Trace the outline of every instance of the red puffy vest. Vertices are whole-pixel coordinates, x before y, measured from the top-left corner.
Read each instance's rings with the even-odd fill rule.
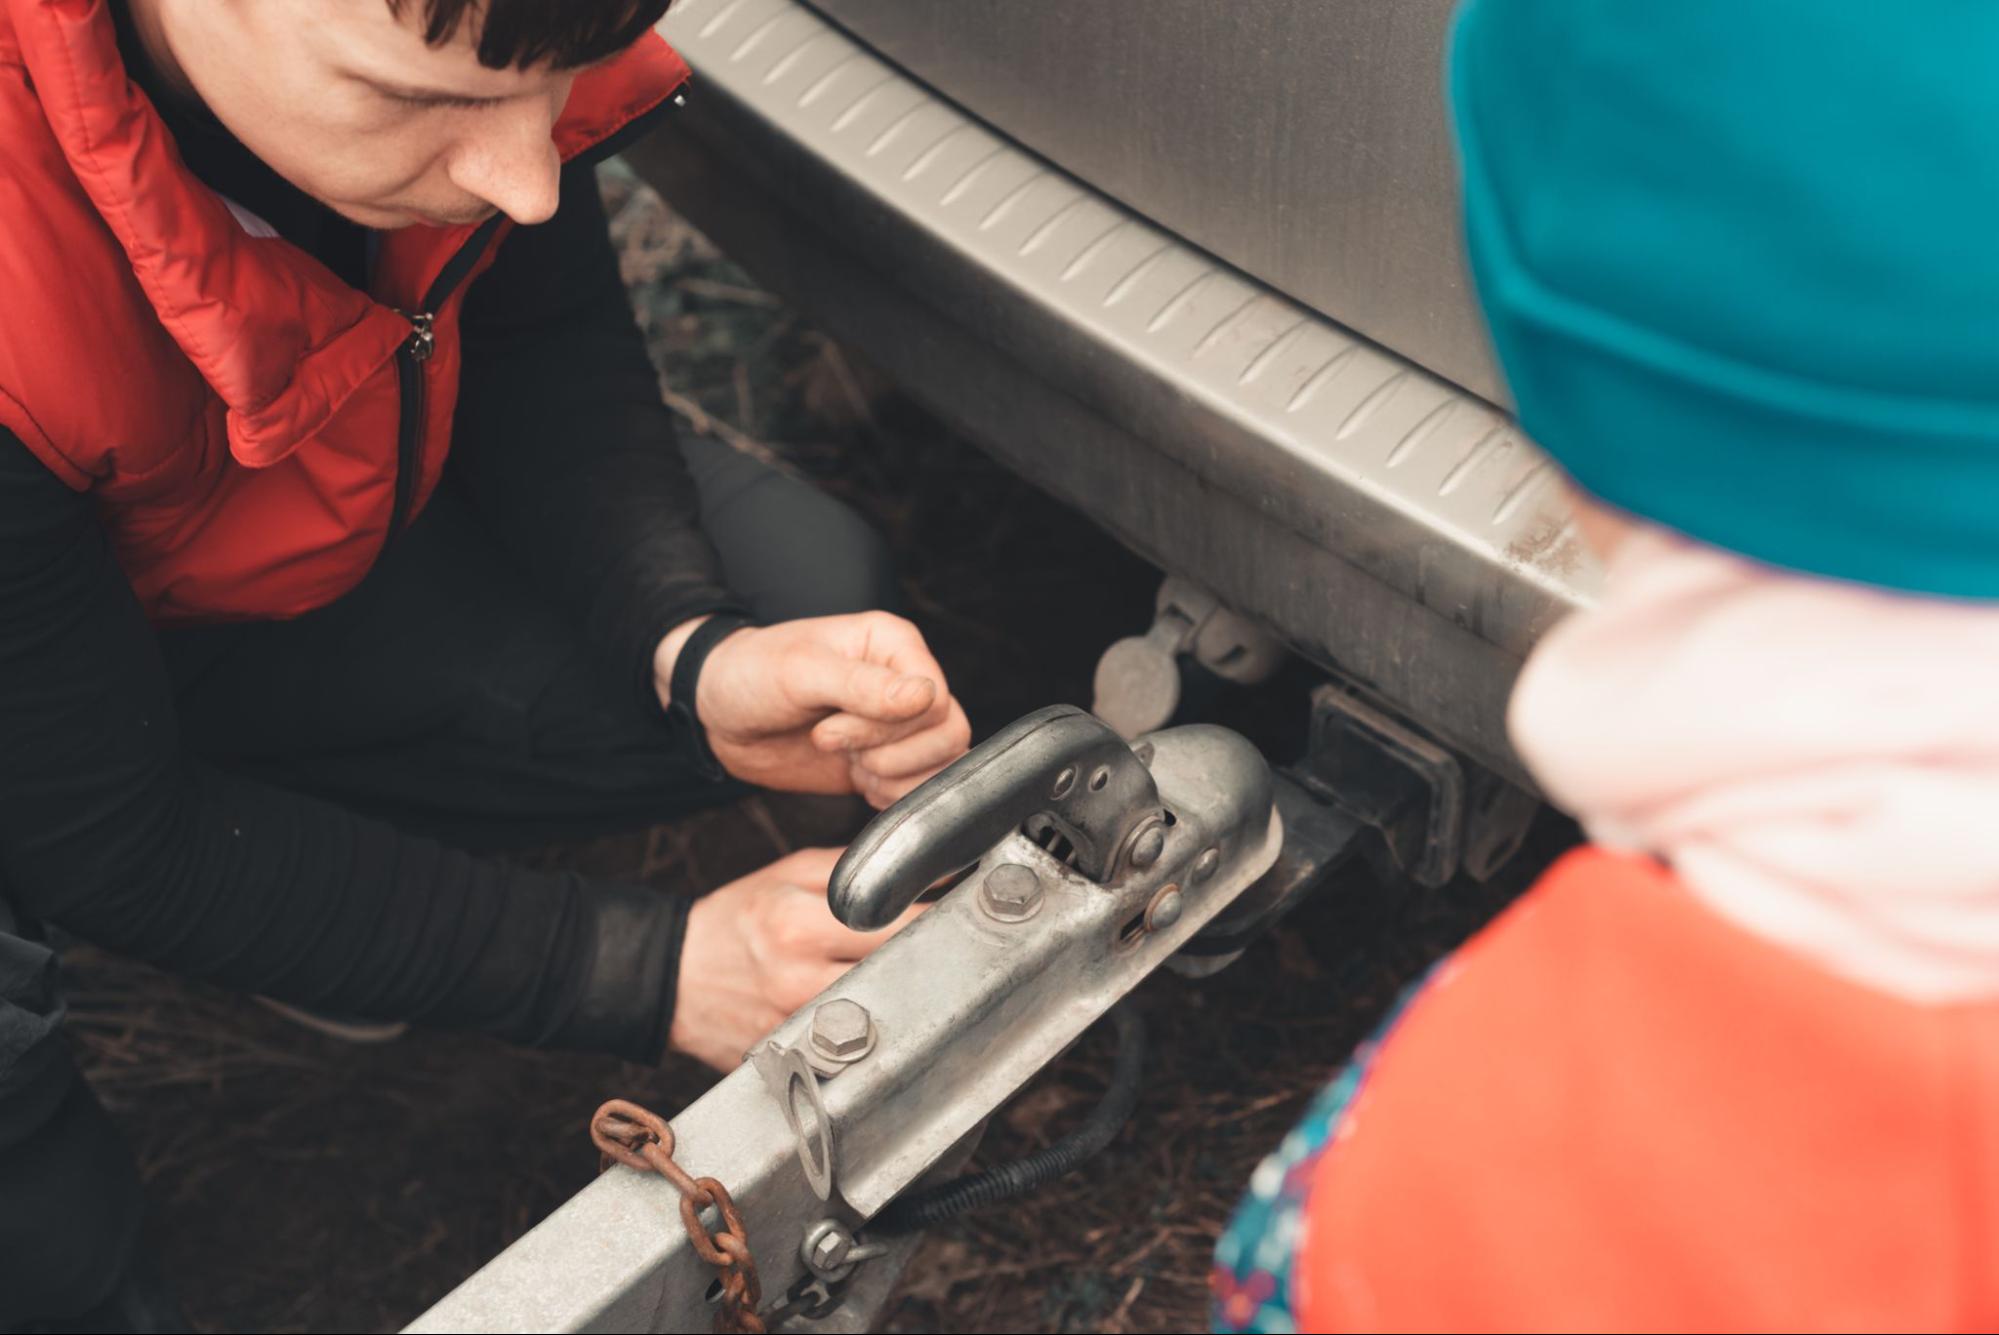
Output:
[[[420,510],[439,477],[449,445],[460,363],[458,319],[467,286],[490,261],[506,227],[412,228],[381,234],[371,292],[356,291],[287,241],[251,236],[222,200],[187,170],[150,102],[128,81],[105,0],[0,0],[0,421],[71,487],[92,491],[121,562],[148,614],[159,624],[294,616],[339,598],[366,574],[387,538]],[[654,36],[578,79],[553,137],[565,160],[604,140],[672,95],[688,70],[662,40]]]

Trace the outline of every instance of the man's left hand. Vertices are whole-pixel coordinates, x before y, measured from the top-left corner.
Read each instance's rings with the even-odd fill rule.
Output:
[[[813,793],[857,792],[878,808],[885,807],[968,750],[970,725],[916,627],[900,617],[877,612],[799,620],[736,631],[712,648],[699,677],[694,706],[716,758],[733,777],[768,788]],[[663,642],[655,661],[657,686],[665,703],[673,656],[686,636],[677,633]]]

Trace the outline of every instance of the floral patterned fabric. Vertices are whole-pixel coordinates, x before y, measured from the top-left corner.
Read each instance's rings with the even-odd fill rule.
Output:
[[[1212,1329],[1224,1335],[1252,1332],[1280,1335],[1298,1330],[1293,1299],[1293,1259],[1300,1249],[1304,1207],[1320,1156],[1331,1141],[1371,1071],[1379,1047],[1409,1004],[1428,981],[1428,974],[1405,991],[1371,1037],[1361,1045],[1341,1072],[1314,1100],[1303,1119],[1253,1174],[1248,1192],[1219,1242],[1210,1278]]]

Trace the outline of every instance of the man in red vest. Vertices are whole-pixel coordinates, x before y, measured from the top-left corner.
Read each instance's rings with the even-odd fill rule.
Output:
[[[963,751],[970,731],[919,633],[876,607],[893,594],[876,537],[822,494],[705,441],[676,442],[618,278],[591,165],[668,109],[686,68],[650,30],[667,0],[0,0],[0,1328],[158,1329],[175,1318],[139,1258],[137,1177],[64,1047],[47,926],[319,1016],[438,1025],[652,1061],[671,1045],[723,1067],[880,940],[836,925],[822,900],[834,853],[808,850],[687,906],[639,886],[525,869],[465,852],[646,824],[760,786],[890,801]]]

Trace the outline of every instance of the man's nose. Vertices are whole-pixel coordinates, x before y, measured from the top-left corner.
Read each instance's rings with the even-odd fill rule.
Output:
[[[555,109],[538,99],[494,108],[452,153],[446,172],[454,185],[488,203],[521,225],[530,225],[548,220],[558,208],[561,161],[552,139]]]

